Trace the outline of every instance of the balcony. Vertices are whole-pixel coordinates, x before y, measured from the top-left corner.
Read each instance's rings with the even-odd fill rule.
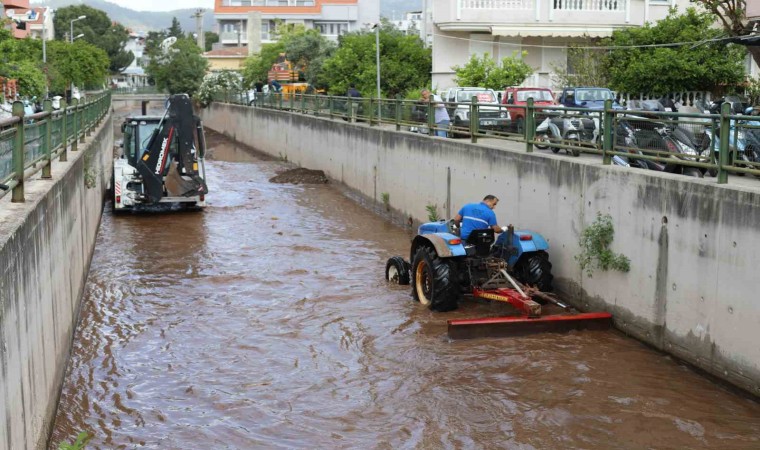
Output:
[[[237,43],[238,41],[238,32],[234,31],[230,32],[224,32],[220,33],[220,42],[224,44]],[[240,32],[239,37],[241,43],[246,43],[248,39],[246,32]]]
[[[433,0],[435,3],[433,20],[442,31],[492,32],[492,28],[514,28],[516,35],[529,36],[541,36],[552,35],[552,29],[573,26],[578,29],[589,28],[592,35],[608,35],[611,30],[618,27],[641,25],[647,20],[653,20],[648,16],[651,11],[662,9],[666,12],[670,2],[663,3],[663,8],[654,4],[649,5],[645,0],[453,0]],[[531,31],[537,25],[550,31],[536,34]]]

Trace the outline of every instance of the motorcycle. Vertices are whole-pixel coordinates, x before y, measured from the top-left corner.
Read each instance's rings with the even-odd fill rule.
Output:
[[[706,126],[689,123],[675,124],[664,121],[640,120],[630,120],[629,125],[634,129],[633,133],[636,146],[642,149],[642,154],[647,154],[646,149],[671,153],[673,158],[684,160],[699,161],[705,158],[704,153],[709,147],[709,140],[704,136]],[[696,177],[703,177],[703,171],[698,168],[675,163],[641,160],[637,160],[638,167]],[[641,118],[654,119],[662,119],[661,113],[666,109],[659,100],[648,100],[646,101],[632,101],[629,107],[636,110],[645,111]]]
[[[561,149],[555,145],[559,144],[580,147],[585,143],[593,143],[595,146],[599,136],[599,118],[590,118],[567,112],[546,112],[546,118],[536,127],[536,147],[540,149],[546,149],[550,147],[553,153],[558,153]],[[580,148],[565,148],[566,151],[576,157],[580,155]]]

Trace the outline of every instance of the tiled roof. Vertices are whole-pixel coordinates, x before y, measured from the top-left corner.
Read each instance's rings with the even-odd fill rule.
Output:
[[[209,57],[248,57],[248,51],[247,47],[229,47],[210,51],[203,54],[204,56]]]

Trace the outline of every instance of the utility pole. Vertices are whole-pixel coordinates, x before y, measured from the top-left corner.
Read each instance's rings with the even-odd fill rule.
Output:
[[[205,51],[205,34],[203,28],[203,17],[205,13],[205,10],[199,7],[191,17],[196,19],[196,40],[197,44],[201,51]]]

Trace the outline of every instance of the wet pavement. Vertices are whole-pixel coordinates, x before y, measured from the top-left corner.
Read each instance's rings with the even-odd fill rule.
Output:
[[[84,430],[93,435],[90,448],[226,449],[265,448],[413,448],[606,449],[683,448],[760,449],[760,404],[717,384],[666,356],[616,332],[584,332],[490,340],[450,341],[446,335],[446,319],[507,313],[508,306],[469,302],[454,313],[433,313],[411,300],[410,288],[387,286],[382,276],[386,258],[407,253],[410,233],[355,202],[331,185],[287,185],[268,183],[268,179],[291,165],[258,156],[209,132],[209,204],[204,212],[113,216],[108,205],[102,221],[50,448]]]

